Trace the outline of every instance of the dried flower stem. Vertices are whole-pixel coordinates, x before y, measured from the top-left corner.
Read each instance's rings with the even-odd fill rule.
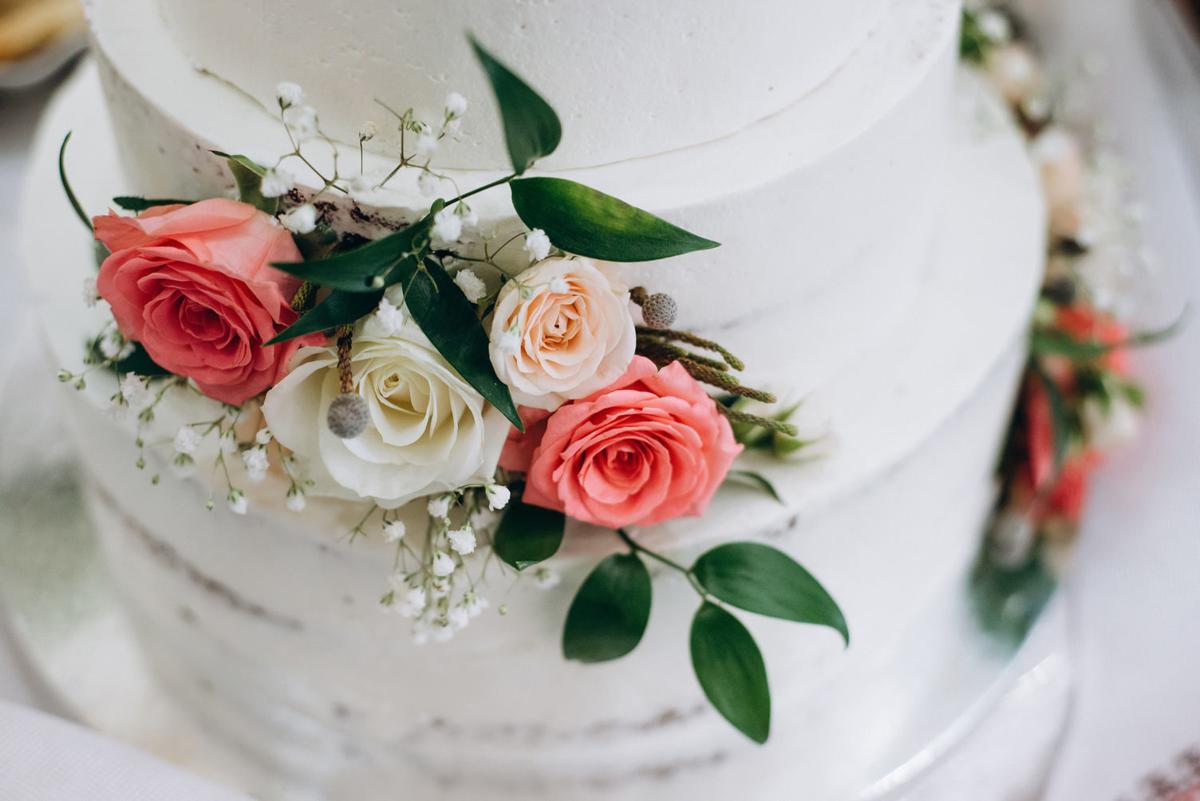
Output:
[[[665,341],[674,341],[719,354],[730,368],[736,370],[742,370],[746,367],[741,360],[718,343],[695,335],[689,332],[666,329],[659,329],[639,326],[635,329],[640,337],[656,338]]]
[[[729,408],[723,404],[718,404],[719,411],[733,423],[749,424],[767,429],[773,432],[793,437],[798,436],[798,429],[795,425],[783,421],[751,414]]]
[[[351,326],[343,326],[338,329],[337,349],[340,389],[343,394],[350,394],[353,390],[353,377],[351,367],[351,350],[353,342],[353,336]]]
[[[310,281],[304,281],[297,290],[291,302],[291,308],[295,311],[300,312],[306,310],[314,294],[315,287]]]

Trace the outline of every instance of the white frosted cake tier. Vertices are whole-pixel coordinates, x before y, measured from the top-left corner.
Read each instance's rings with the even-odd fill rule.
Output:
[[[484,110],[489,92],[465,37],[469,30],[538,88],[559,111],[567,131],[562,147],[547,166],[585,167],[675,150],[728,136],[797,102],[838,69],[878,31],[886,10],[916,5],[910,0],[760,0],[748,4],[709,0],[552,0],[548,2],[445,0],[335,0],[318,4],[293,0],[248,3],[243,0],[151,0],[165,22],[166,41],[195,64],[276,114],[275,85],[282,80],[302,83],[332,136],[353,143],[364,121],[388,121],[376,99],[400,109],[412,106],[423,118],[438,121],[447,92],[462,92]],[[485,126],[475,125],[445,152],[444,167],[499,169],[507,164],[503,143]],[[375,141],[371,149],[398,154],[398,138],[390,132]]]
[[[829,79],[788,108],[719,140],[651,157],[550,174],[577,179],[721,242],[723,247],[631,270],[629,280],[672,295],[681,309],[678,326],[715,333],[771,314],[794,321],[820,321],[820,328],[797,329],[786,351],[806,375],[821,380],[828,360],[846,364],[862,337],[863,322],[886,321],[916,286],[944,194],[958,14],[957,0],[892,3],[874,35]],[[224,163],[208,152],[214,147],[271,162],[290,148],[280,124],[253,101],[222,82],[197,72],[161,28],[152,0],[92,0],[91,15],[109,105],[127,178],[121,190],[166,198],[209,196],[228,192],[233,185]],[[420,195],[412,169],[354,207],[343,202],[328,211],[337,228],[369,231],[378,218],[411,220],[425,212],[431,199]],[[482,230],[499,243],[522,229],[504,189],[471,198]],[[502,139],[494,113],[481,98],[466,123],[498,143]],[[459,187],[471,187],[499,176],[497,172],[450,171]],[[322,170],[329,168],[327,150],[318,143],[308,149]],[[392,166],[384,159],[368,154],[368,173]],[[358,166],[357,150],[345,148],[340,163]],[[477,255],[480,239],[468,236],[464,248]],[[521,249],[512,246],[501,258],[521,258]],[[588,130],[585,120],[571,130]]]
[[[304,785],[314,798],[371,799],[400,791],[421,799],[553,798],[559,801],[709,797],[850,799],[910,758],[913,722],[973,633],[964,615],[966,579],[992,495],[992,468],[1024,355],[1024,334],[1042,265],[1044,217],[1033,172],[1018,136],[970,80],[961,95],[966,110],[952,115],[938,86],[949,82],[952,50],[943,49],[912,92],[928,93],[948,132],[929,155],[955,177],[944,205],[929,199],[930,235],[906,229],[903,249],[855,238],[863,272],[881,279],[853,284],[862,303],[805,306],[806,296],[722,333],[765,364],[780,389],[795,385],[831,413],[832,453],[822,460],[799,465],[762,464],[787,499],[784,507],[737,488],[721,491],[707,515],[642,533],[685,558],[715,540],[764,538],[795,556],[821,578],[845,609],[854,637],[847,653],[831,633],[756,619],[749,621],[770,665],[776,726],[768,746],[752,747],[706,707],[686,660],[686,630],[696,600],[687,587],[659,575],[650,630],[633,656],[611,665],[584,667],[562,661],[559,642],[565,608],[592,560],[578,557],[616,544],[605,532],[572,530],[570,551],[556,562],[564,582],[548,592],[524,582],[488,591],[511,612],[481,620],[446,646],[414,646],[405,621],[376,606],[391,566],[391,550],[370,538],[348,546],[343,536],[361,510],[349,504],[315,503],[299,518],[266,499],[283,495],[268,483],[245,518],[203,508],[210,489],[199,480],[176,480],[158,462],[137,472],[131,424],[112,420],[103,407],[114,386],[96,375],[85,393],[71,393],[70,415],[91,480],[91,503],[113,571],[164,683],[199,719],[270,766],[281,785],[251,789],[275,796]],[[88,69],[57,100],[40,135],[24,223],[31,286],[55,365],[75,368],[102,315],[81,312],[77,287],[90,269],[90,247],[80,231],[77,258],[41,261],[38,242],[70,236],[74,220],[57,190],[50,156],[66,128],[76,129],[70,168],[86,207],[101,210],[110,195],[125,191],[111,133],[98,123],[100,98],[95,73]],[[732,253],[769,296],[810,265],[774,260],[795,239],[827,233],[802,215]],[[861,136],[802,170],[813,181],[851,183],[865,205],[876,197],[844,157],[883,128],[912,126],[910,146],[924,153],[909,105],[902,115],[877,117]],[[128,164],[134,131],[116,75],[107,82]],[[681,284],[713,276],[711,263],[682,259],[657,268]],[[909,169],[910,148],[878,141],[876,169]],[[754,194],[747,216],[777,214],[784,199]],[[912,170],[912,186],[888,186],[895,198],[919,195],[932,181]],[[168,405],[159,412],[164,431],[192,410]],[[794,353],[834,352],[811,368]],[[798,181],[790,190],[804,206],[808,182]],[[654,195],[656,173],[649,169],[641,191]],[[162,471],[163,482],[151,488],[148,474]],[[867,295],[884,297],[876,315]]]

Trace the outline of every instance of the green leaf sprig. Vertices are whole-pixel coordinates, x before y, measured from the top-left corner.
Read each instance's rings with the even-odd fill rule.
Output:
[[[693,670],[706,697],[728,722],[753,741],[763,743],[769,738],[771,705],[767,675],[762,655],[750,632],[724,607],[729,606],[774,618],[831,627],[849,644],[849,630],[844,615],[832,597],[809,572],[781,551],[762,543],[736,542],[718,546],[702,554],[690,568],[639,544],[627,531],[617,531],[629,552],[608,557],[588,575],[569,608],[563,632],[563,656],[587,664],[608,661],[630,654],[641,640],[649,620],[652,598],[650,578],[643,556],[684,575],[702,600],[693,620],[689,639]]]

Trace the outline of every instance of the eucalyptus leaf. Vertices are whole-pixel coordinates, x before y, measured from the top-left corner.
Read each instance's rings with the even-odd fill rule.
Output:
[[[58,168],[60,183],[67,198],[76,216],[90,232],[94,231],[92,221],[84,210],[75,193],[66,174],[65,159],[67,147],[74,132],[68,131],[61,144],[58,156]]]
[[[751,485],[761,490],[778,503],[783,504],[784,500],[772,482],[760,473],[754,471],[732,470],[727,475],[727,480]]]
[[[554,245],[569,253],[614,262],[633,262],[650,261],[717,247],[718,243],[696,235],[616,198],[576,182],[561,178],[533,177],[517,179],[510,183],[513,204],[521,220],[530,228],[542,229]]]
[[[124,210],[139,213],[151,208],[168,205],[189,205],[197,201],[176,199],[152,199],[135,196],[118,196],[113,198],[113,203]]]
[[[213,154],[226,160],[235,180],[241,201],[254,206],[260,210],[272,215],[278,211],[279,198],[268,198],[262,195],[261,188],[262,180],[268,170],[246,156],[230,154],[214,150]]]
[[[804,568],[785,553],[765,544],[750,542],[736,542],[718,546],[701,555],[693,567],[693,576],[712,596],[731,605],[751,612],[781,619],[830,627],[841,635],[845,643],[849,645],[849,630],[844,616],[837,603],[817,580]]]
[[[471,44],[489,80],[498,104],[504,130],[507,147],[514,172],[522,175],[536,160],[553,153],[561,141],[562,129],[558,116],[547,102],[507,67],[490,54],[478,41],[471,37]]]
[[[309,334],[329,331],[343,325],[350,325],[371,312],[378,306],[383,294],[382,289],[371,293],[343,292],[335,291],[303,315],[294,323],[267,343],[268,346]]]
[[[762,655],[750,632],[731,614],[717,605],[706,602],[698,610],[693,619],[690,635],[690,649],[693,668],[706,697],[723,717],[741,732],[756,743],[765,743],[770,736],[771,700],[767,675]]]
[[[458,373],[490,403],[503,413],[520,431],[524,429],[509,389],[497,376],[490,360],[488,337],[477,316],[476,306],[469,301],[436,259],[427,258],[422,262],[407,257],[398,264],[394,272],[403,289],[406,308],[433,345]]]
[[[527,504],[514,497],[509,503],[494,536],[493,549],[499,558],[519,571],[547,560],[557,552],[562,542],[565,529],[565,515],[561,512]]]
[[[566,659],[588,663],[597,663],[618,659],[633,651],[642,638],[648,623],[652,599],[651,578],[646,566],[636,554],[628,553],[609,556],[591,572],[576,595],[569,609],[563,635],[563,652]]]

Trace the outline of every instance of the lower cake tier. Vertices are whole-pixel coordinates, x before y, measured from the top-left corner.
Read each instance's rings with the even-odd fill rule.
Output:
[[[769,666],[775,705],[773,738],[764,748],[751,745],[708,708],[687,664],[687,621],[695,607],[694,593],[667,574],[655,576],[655,607],[645,639],[630,658],[589,667],[562,661],[559,642],[565,609],[594,558],[570,553],[556,562],[563,583],[550,590],[498,581],[487,593],[508,615],[489,615],[448,644],[419,647],[411,643],[405,621],[377,605],[391,567],[391,549],[369,538],[347,545],[344,535],[358,509],[337,503],[302,519],[253,501],[248,517],[204,508],[210,489],[200,480],[147,481],[164,463],[137,472],[130,425],[110,418],[103,405],[112,388],[98,376],[87,391],[69,395],[68,415],[90,480],[89,501],[112,573],[164,688],[202,727],[261,768],[245,788],[266,798],[375,799],[401,791],[426,800],[549,798],[564,800],[720,797],[853,799],[912,759],[976,703],[986,688],[954,681],[971,659],[984,659],[967,608],[967,578],[993,492],[992,469],[1024,355],[1024,331],[1041,268],[1042,220],[1033,174],[1011,129],[999,123],[980,133],[978,115],[968,115],[947,163],[956,181],[914,299],[834,379],[812,391],[831,407],[832,453],[815,463],[762,466],[787,500],[785,507],[740,490],[722,491],[705,517],[644,532],[684,560],[714,540],[763,539],[792,554],[824,582],[845,609],[854,641],[847,651],[830,632],[748,619]],[[30,279],[54,361],[73,369],[90,319],[79,314],[76,288],[89,269],[90,245],[63,232],[74,223],[54,188],[53,154],[60,133],[84,120],[95,84],[84,81],[56,103],[39,142],[27,206]],[[81,194],[89,208],[120,188],[110,140],[98,133],[76,156]],[[580,551],[612,549],[610,534],[571,531]]]

